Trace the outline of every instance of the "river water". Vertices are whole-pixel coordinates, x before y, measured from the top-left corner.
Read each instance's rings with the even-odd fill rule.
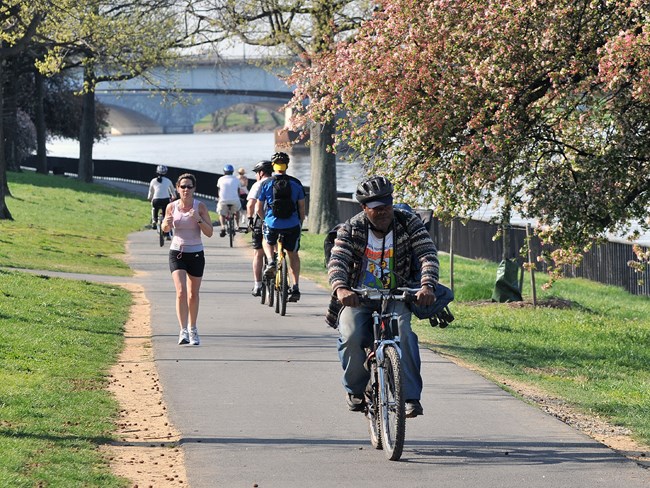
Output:
[[[230,163],[237,168],[244,167],[247,171],[247,176],[254,178],[252,169],[258,161],[270,158],[274,152],[274,133],[197,133],[195,134],[169,134],[112,136],[94,145],[93,154],[94,159],[108,159],[132,161],[157,164],[222,174],[223,165]],[[337,181],[338,191],[353,193],[364,171],[358,162],[337,161]],[[311,167],[309,152],[303,151],[292,153],[288,173],[300,179],[307,187],[310,183]],[[54,139],[47,144],[48,156],[79,158],[79,141],[67,139]]]
[[[270,158],[274,151],[274,133],[198,133],[189,134],[109,136],[106,140],[95,144],[93,154],[94,159],[113,159],[166,165],[215,173],[221,173],[224,165],[230,162],[235,168],[244,167],[247,171],[247,176],[253,178],[252,168],[260,160]],[[340,192],[354,192],[357,184],[363,176],[363,169],[358,162],[337,161],[337,187]],[[300,179],[307,187],[310,183],[310,157],[307,151],[292,154],[288,173]],[[47,144],[48,155],[53,156],[79,158],[79,146],[78,141],[66,139],[54,139]],[[491,206],[486,205],[472,217],[482,220],[488,220],[494,215]],[[650,246],[650,233],[644,233],[637,242],[645,246]],[[523,219],[513,219],[514,224],[524,225],[527,221]],[[609,236],[614,240],[625,240],[620,236]]]

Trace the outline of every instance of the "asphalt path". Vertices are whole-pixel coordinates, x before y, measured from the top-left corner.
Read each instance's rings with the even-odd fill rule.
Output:
[[[130,234],[128,242],[128,260],[151,305],[152,339],[154,355],[171,421],[180,429],[189,483],[192,488],[384,487],[579,488],[649,488],[650,471],[532,406],[515,398],[488,380],[422,348],[423,402],[425,416],[407,420],[405,448],[400,462],[391,462],[370,446],[365,416],[347,411],[336,349],[337,332],[326,326],[323,318],[328,299],[328,291],[302,278],[300,303],[289,303],[284,318],[252,296],[251,252],[248,235],[240,234],[233,249],[217,232],[206,243],[206,269],[202,285],[199,322],[201,346],[177,346],[178,327],[175,315],[175,293],[168,267],[168,245],[161,249],[152,230]]]

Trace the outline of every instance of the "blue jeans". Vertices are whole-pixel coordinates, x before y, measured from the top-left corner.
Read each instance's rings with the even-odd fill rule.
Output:
[[[369,373],[364,366],[366,355],[364,348],[371,346],[374,339],[372,327],[372,312],[377,307],[373,304],[362,304],[358,307],[344,307],[339,317],[339,327],[338,352],[343,370],[342,383],[347,392],[360,395],[364,393],[369,379]],[[418,338],[411,328],[411,312],[403,302],[394,302],[393,310],[398,314],[398,323],[400,340],[402,375],[405,396],[406,400],[420,400],[423,383],[420,371],[421,360],[419,353]]]

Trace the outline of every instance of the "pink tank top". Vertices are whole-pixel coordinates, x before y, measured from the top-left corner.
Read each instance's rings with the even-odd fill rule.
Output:
[[[203,249],[201,237],[201,230],[195,218],[189,216],[189,212],[181,212],[180,207],[181,201],[179,200],[173,203],[173,238],[170,248],[176,250],[184,250],[188,252],[195,252]],[[194,212],[198,215],[199,201],[195,199],[193,203]]]

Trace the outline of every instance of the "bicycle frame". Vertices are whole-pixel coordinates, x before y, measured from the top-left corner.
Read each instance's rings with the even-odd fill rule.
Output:
[[[383,449],[388,460],[397,460],[401,457],[405,436],[405,401],[402,389],[401,360],[402,354],[397,322],[398,314],[387,309],[392,301],[412,301],[417,289],[399,288],[397,290],[353,289],[364,302],[379,301],[381,311],[372,311],[374,341],[368,352],[366,362],[367,368],[370,372],[369,384],[366,390],[366,414],[369,424],[371,443],[377,449]],[[396,291],[402,291],[402,295],[396,295]]]

